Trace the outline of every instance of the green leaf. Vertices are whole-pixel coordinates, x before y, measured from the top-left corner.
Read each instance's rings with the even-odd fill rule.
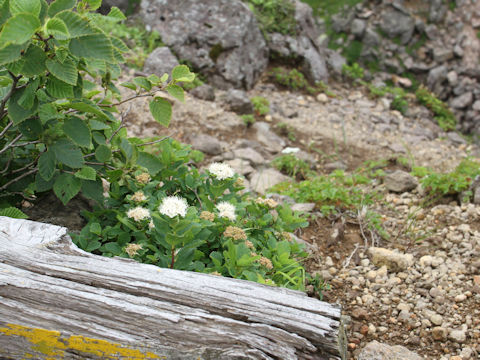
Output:
[[[168,127],[171,119],[172,113],[172,107],[170,103],[165,98],[155,97],[149,104],[150,111],[155,120],[165,127]]]
[[[98,9],[101,6],[102,0],[85,0],[89,7],[89,9],[93,11]]]
[[[34,139],[38,139],[40,135],[41,135],[43,131],[43,127],[41,122],[39,118],[37,117],[30,117],[18,125],[20,131],[24,136],[27,139],[33,140]]]
[[[28,77],[32,77],[43,74],[46,70],[45,62],[47,57],[44,51],[37,45],[31,44],[27,50],[22,58],[24,61],[23,66],[21,71],[24,76]]]
[[[14,125],[17,125],[31,116],[36,112],[36,102],[35,100],[34,105],[31,109],[26,109],[19,105],[18,102],[22,96],[26,88],[20,90],[13,93],[8,102],[8,114],[9,118],[13,121]]]
[[[58,18],[52,18],[47,21],[47,22],[45,26],[46,33],[53,36],[57,39],[62,40],[68,39],[70,36],[70,34],[66,25],[63,20],[62,20]]]
[[[0,209],[0,216],[11,217],[9,218],[20,219],[28,219],[28,215],[27,215],[19,209],[14,207],[10,207],[6,208]]]
[[[134,149],[130,142],[125,138],[123,138],[121,139],[120,148],[122,151],[127,160],[131,160],[132,157],[134,153]]]
[[[38,111],[38,115],[43,124],[44,124],[49,120],[56,118],[58,116],[58,112],[56,106],[51,103],[47,103],[40,106],[39,105]]]
[[[179,86],[174,84],[170,84],[166,89],[169,94],[175,98],[182,102],[184,102],[184,90]]]
[[[49,150],[43,153],[40,157],[38,161],[39,173],[42,178],[46,181],[49,181],[53,176],[55,171],[56,165],[56,157],[54,152],[50,148]]]
[[[4,65],[15,61],[21,58],[22,54],[22,51],[26,48],[27,44],[18,45],[12,44],[10,44],[2,48],[0,47],[0,65]]]
[[[170,76],[166,73],[162,75],[160,79],[161,83],[165,83],[168,79],[169,77]]]
[[[86,166],[80,170],[75,173],[75,177],[85,180],[90,180],[94,181],[96,178],[96,171],[92,167]]]
[[[105,120],[111,120],[101,109],[101,108],[96,105],[92,104],[88,104],[84,102],[77,102],[75,103],[71,103],[67,104],[67,106],[73,109],[86,113],[90,113],[96,115],[101,118]]]
[[[52,59],[48,59],[45,64],[47,68],[53,76],[66,83],[75,86],[77,82],[78,73],[76,65],[72,60],[67,59],[62,63],[58,61]]]
[[[63,63],[69,54],[70,53],[67,47],[62,46],[60,47],[56,47],[55,50],[56,59],[62,63]]]
[[[100,236],[102,231],[101,225],[98,223],[91,223],[89,229],[91,233],[92,233]]]
[[[84,163],[83,155],[80,149],[74,144],[69,140],[65,138],[57,139],[57,142],[52,145],[52,147],[58,161],[72,168],[79,168],[83,167]]]
[[[88,126],[84,120],[78,117],[73,116],[65,119],[63,126],[63,130],[66,135],[75,143],[80,146],[85,147],[89,147],[91,144],[91,135],[90,130]]]
[[[162,82],[160,78],[156,75],[154,74],[152,74],[147,77],[148,81],[149,81],[153,84],[151,85],[158,85]]]
[[[121,255],[123,251],[121,247],[115,242],[110,242],[105,244],[101,247],[101,251],[105,252],[109,252],[113,254],[115,256]]]
[[[104,202],[103,189],[103,185],[101,180],[97,179],[96,181],[92,181],[82,180],[82,190],[81,190],[83,195],[88,198],[96,201],[101,204]]]
[[[155,156],[149,153],[145,152],[139,152],[138,155],[137,164],[146,168],[151,175],[154,176],[164,167],[162,161],[160,160]]]
[[[125,43],[120,39],[116,37],[111,36],[110,39],[114,47],[115,47],[122,52],[128,52],[129,50],[129,49]]]
[[[9,3],[10,11],[12,15],[15,15],[21,13],[29,13],[34,15],[38,17],[40,13],[41,8],[41,4],[40,0],[10,0]]]
[[[66,11],[62,11],[55,15],[54,19],[55,18],[62,20],[67,27],[69,33],[71,38],[76,38],[89,35],[95,34],[99,32],[99,30],[97,30],[92,26],[88,20],[77,13],[68,10]]]
[[[95,240],[91,241],[89,241],[87,246],[86,246],[84,250],[88,252],[92,252],[96,250],[101,247],[101,243],[99,241]]]
[[[126,18],[122,11],[117,7],[113,6],[115,7],[112,7],[108,15],[107,16],[108,19],[116,22],[126,20]]]
[[[93,120],[93,119],[89,121],[90,126],[91,130],[101,130],[110,129],[110,127],[106,124],[103,122],[97,120]]]
[[[50,5],[48,9],[48,16],[51,18],[55,16],[58,13],[65,10],[69,10],[73,8],[76,4],[76,0],[57,0],[50,4]]]
[[[55,98],[59,99],[68,98],[73,98],[74,94],[73,93],[73,86],[62,81],[53,76],[49,76],[46,85],[46,89],[49,94],[50,95]]]
[[[37,173],[35,177],[35,190],[38,192],[42,192],[51,190],[53,186],[55,179],[54,175],[49,181],[45,181],[42,176],[38,173]]]
[[[10,18],[5,24],[0,34],[0,48],[2,48],[9,44],[23,44],[30,39],[41,25],[39,19],[35,16],[31,14],[27,13],[20,13]]]
[[[150,91],[152,87],[151,83],[144,77],[135,77],[133,80],[134,83],[140,87],[146,90],[146,91]]]
[[[134,91],[138,90],[137,89],[137,87],[134,83],[130,82],[126,82],[119,84],[124,87],[128,88]]]
[[[96,150],[95,152],[95,156],[98,161],[104,163],[102,162],[106,162],[111,159],[112,153],[109,147],[105,145],[99,145]]]
[[[97,131],[93,131],[95,132],[92,132],[92,136],[95,142],[100,145],[106,145],[106,139],[103,133]]]
[[[65,205],[74,197],[77,195],[81,188],[81,180],[68,173],[62,173],[56,180],[53,186],[53,190],[56,195],[62,202]]]
[[[192,82],[195,78],[195,74],[190,71],[187,65],[177,65],[172,71],[172,77],[174,81],[181,82]]]
[[[18,103],[21,106],[25,109],[31,109],[33,106],[36,98],[35,94],[37,89],[40,82],[38,78],[35,80],[30,82],[25,89],[21,97],[19,98]]]
[[[5,1],[0,1],[0,28],[11,16],[9,9],[9,1],[7,0],[3,0]]]
[[[108,62],[114,63],[115,61],[113,54],[113,46],[111,42],[107,36],[103,34],[97,34],[93,35],[90,35],[77,38],[71,40],[69,47],[72,54],[79,57],[104,60]]]

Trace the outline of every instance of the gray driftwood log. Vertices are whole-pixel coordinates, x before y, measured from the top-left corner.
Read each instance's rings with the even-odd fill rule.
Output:
[[[72,243],[66,228],[29,221],[0,217],[0,359],[15,359],[33,358],[38,359],[345,359],[345,335],[340,319],[340,308],[308,297],[300,292],[261,285],[251,282],[203,274],[166,269],[138,263],[127,259],[102,257],[83,252]]]

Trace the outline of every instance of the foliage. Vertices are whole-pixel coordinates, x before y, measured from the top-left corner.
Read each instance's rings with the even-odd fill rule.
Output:
[[[279,131],[280,135],[285,136],[291,141],[295,141],[296,139],[296,135],[293,127],[284,122],[281,122],[275,125],[276,129]]]
[[[457,121],[454,114],[450,110],[446,104],[435,96],[434,94],[424,87],[420,87],[416,92],[416,96],[418,101],[432,111],[435,119],[441,128],[446,131],[455,130],[456,125]]]
[[[265,36],[268,36],[269,33],[280,33],[286,35],[296,35],[295,6],[293,2],[289,0],[247,0],[251,10],[255,15]]]
[[[281,155],[277,157],[272,161],[272,165],[277,169],[281,171],[294,178],[298,176],[299,178],[303,179],[307,178],[311,171],[309,164],[307,162],[296,157],[295,154],[284,154],[286,155]]]
[[[269,100],[265,98],[260,96],[255,96],[257,97],[253,97],[250,99],[254,109],[255,115],[259,116],[263,116],[268,114],[270,111],[270,105]]]
[[[480,163],[469,158],[465,158],[455,169],[454,171],[447,173],[438,173],[428,168],[422,167],[414,167],[412,170],[412,174],[420,178],[422,186],[432,198],[434,197],[459,194],[465,192],[463,201],[469,201],[472,195],[471,191],[469,189],[471,183],[480,173]]]
[[[122,172],[110,185],[109,194],[104,207],[98,207],[93,212],[85,214],[89,222],[79,235],[73,235],[75,243],[83,249],[107,256],[131,257],[139,261],[164,267],[210,273],[303,290],[305,282],[305,271],[299,260],[306,255],[298,244],[290,241],[289,233],[308,224],[285,205],[276,204],[273,200],[253,199],[238,193],[243,188],[237,174],[221,179],[210,166],[208,173],[200,173],[188,164],[191,150],[178,142],[168,139],[156,146],[145,165],[149,171],[148,175],[139,171]],[[188,204],[184,213],[173,216],[167,215],[161,206],[165,198],[170,196],[181,196]],[[235,211],[231,214],[222,214],[221,205],[226,201]],[[141,207],[148,215],[136,218],[131,209]]]
[[[143,151],[143,143],[127,138],[123,114],[118,121],[113,114],[118,111],[117,105],[140,96],[151,96],[150,109],[153,117],[164,126],[170,125],[171,103],[159,95],[159,89],[183,101],[183,91],[176,82],[191,82],[195,76],[184,66],[176,66],[168,83],[168,73],[161,76],[137,77],[131,82],[120,84],[137,92],[130,98],[122,100],[118,89],[112,81],[120,75],[119,64],[125,61],[123,55],[128,49],[120,39],[106,34],[101,27],[107,22],[115,23],[126,19],[115,6],[106,17],[94,12],[100,5],[100,1],[73,1],[57,0],[49,5],[43,0],[5,0],[1,2],[2,12],[0,39],[0,137],[0,193],[12,206],[22,198],[32,198],[35,194],[52,190],[65,205],[79,193],[98,202],[103,203],[102,179],[109,179],[113,173],[127,171],[142,163],[148,155]]]
[[[359,80],[363,79],[364,75],[364,69],[357,63],[353,63],[352,65],[344,64],[342,68],[342,72],[344,76],[351,80]]]
[[[158,47],[164,46],[159,33],[155,30],[151,31],[147,31],[144,24],[143,24],[138,21],[132,21],[112,22],[102,17],[98,22],[98,26],[102,28],[105,33],[120,39],[128,46],[129,50],[125,55],[126,65],[132,68],[138,69],[142,69],[145,61],[149,54]]]
[[[245,125],[246,126],[248,127],[252,125],[256,122],[255,116],[252,114],[245,114],[240,116],[243,121]]]
[[[335,97],[335,94],[329,90],[327,85],[323,82],[317,82],[313,85],[310,84],[303,73],[296,69],[288,69],[284,67],[276,67],[271,70],[268,75],[271,81],[292,91],[303,91],[311,95],[314,95],[323,92],[330,97]]]

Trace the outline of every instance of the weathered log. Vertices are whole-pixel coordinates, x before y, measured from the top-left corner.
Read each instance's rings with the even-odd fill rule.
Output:
[[[71,241],[66,228],[36,222],[0,217],[0,358],[13,359],[244,359],[345,359],[345,334],[340,318],[340,307],[307,297],[301,292],[218,276],[160,268],[121,258],[108,258],[89,254],[77,248]]]

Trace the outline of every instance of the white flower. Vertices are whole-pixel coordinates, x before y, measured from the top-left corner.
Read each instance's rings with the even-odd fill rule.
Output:
[[[148,225],[149,229],[151,229],[155,228],[155,226],[152,220],[151,220]]]
[[[131,200],[135,201],[136,202],[142,202],[146,200],[147,199],[143,192],[142,191],[138,191],[134,193],[135,194],[131,196]]]
[[[296,153],[300,151],[301,150],[297,147],[287,147],[281,151],[281,153],[286,154]]]
[[[228,202],[221,202],[215,206],[218,209],[220,218],[221,217],[225,217],[232,221],[234,221],[236,218],[235,210],[235,206],[231,204]]]
[[[170,196],[165,198],[164,198],[159,208],[160,213],[169,217],[172,218],[178,215],[185,217],[188,206],[186,199],[176,196]]]
[[[218,180],[224,180],[233,177],[235,174],[234,170],[228,165],[228,164],[215,162],[210,165],[208,170],[214,175],[215,175]]]
[[[150,217],[150,213],[148,209],[140,207],[136,207],[136,208],[131,209],[127,212],[127,216],[130,218],[132,218],[136,221],[140,221]]]

